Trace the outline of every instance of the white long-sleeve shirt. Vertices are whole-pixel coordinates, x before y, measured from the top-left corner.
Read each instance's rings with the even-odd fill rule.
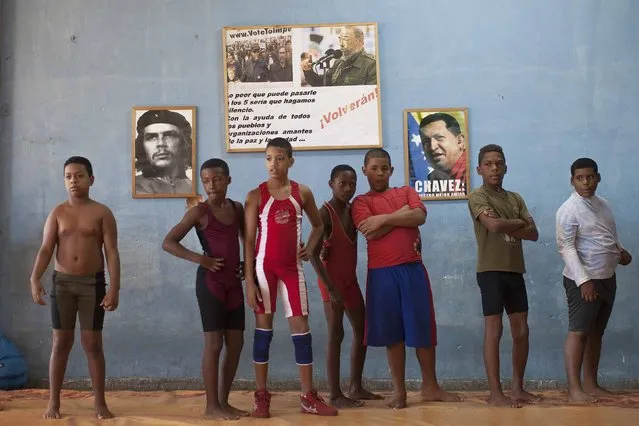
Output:
[[[565,264],[563,275],[576,282],[578,286],[592,279],[608,279],[614,274],[620,259],[621,245],[619,244],[614,217],[611,208],[606,200],[595,195],[587,198],[582,197],[575,192],[565,201],[556,213],[556,239],[558,248]]]
[[[617,226],[611,209],[606,200],[596,195],[586,198],[574,192],[561,206],[557,212],[556,220],[557,246],[565,265],[563,273],[565,277],[574,281],[579,286],[587,281],[595,279],[601,280],[612,277],[621,257],[621,247],[617,234]]]

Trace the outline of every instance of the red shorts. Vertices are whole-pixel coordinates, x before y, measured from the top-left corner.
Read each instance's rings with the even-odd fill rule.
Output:
[[[262,299],[259,310],[254,311],[259,314],[273,314],[276,310],[276,299],[278,290],[281,295],[286,317],[299,316],[308,316],[308,304],[306,283],[301,262],[293,265],[274,265],[268,262],[258,258],[256,262],[256,272],[258,284],[261,293]]]
[[[333,282],[343,299],[345,309],[356,309],[362,307],[364,304],[363,296],[357,281],[350,280],[349,282],[345,282],[337,280]],[[318,284],[323,302],[329,302],[330,298],[328,289],[323,282],[319,281]]]

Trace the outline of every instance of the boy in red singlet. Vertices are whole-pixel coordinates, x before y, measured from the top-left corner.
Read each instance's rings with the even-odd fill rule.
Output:
[[[317,234],[317,239],[309,242],[308,250],[312,253],[311,262],[318,275],[318,282],[324,305],[324,309],[328,325],[328,339],[327,372],[331,406],[349,408],[362,406],[364,399],[381,399],[381,397],[363,389],[361,381],[366,352],[364,341],[365,310],[363,297],[357,279],[356,271],[357,263],[357,231],[351,217],[350,201],[356,190],[357,175],[354,169],[347,165],[338,165],[332,169],[329,184],[333,193],[332,199],[321,207],[319,211],[323,226],[323,234]],[[343,320],[344,312],[348,317],[353,330],[353,344],[351,352],[351,379],[348,397],[343,394],[340,387],[340,360],[341,344],[344,337]]]
[[[231,181],[228,164],[220,159],[210,159],[203,163],[200,171],[201,181],[208,197],[206,201],[188,210],[181,221],[168,233],[163,242],[163,249],[171,254],[199,265],[196,282],[196,292],[205,338],[205,348],[202,362],[203,376],[206,392],[206,407],[204,417],[208,419],[233,420],[249,413],[230,406],[227,399],[235,376],[243,345],[245,322],[243,290],[241,282],[240,241],[243,237],[244,217],[242,204],[226,198],[227,189]],[[199,254],[185,248],[180,242],[193,227],[195,229],[205,254]],[[221,378],[218,391],[219,357],[225,345],[225,357],[222,365]]]
[[[279,291],[289,323],[295,350],[295,356],[299,369],[302,392],[300,399],[302,413],[316,414],[326,416],[337,415],[337,410],[327,405],[313,388],[312,371],[313,360],[311,338],[308,322],[308,306],[306,286],[300,257],[302,212],[305,212],[312,226],[310,241],[320,232],[322,223],[312,193],[308,187],[289,180],[288,172],[294,161],[290,142],[282,137],[269,140],[266,149],[266,164],[270,179],[248,193],[245,205],[245,219],[246,229],[244,251],[245,257],[247,299],[249,305],[255,312],[256,322],[253,351],[256,379],[255,405],[251,417],[270,418],[270,394],[266,388],[270,345],[273,334],[272,328],[278,290]]]

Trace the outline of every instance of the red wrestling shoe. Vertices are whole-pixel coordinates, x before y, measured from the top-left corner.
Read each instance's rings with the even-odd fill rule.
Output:
[[[321,416],[335,416],[339,414],[337,409],[326,404],[322,397],[318,395],[316,390],[312,390],[306,394],[300,396],[301,409],[299,410],[303,413],[308,414],[313,414]]]
[[[255,399],[253,410],[250,415],[251,417],[256,418],[270,418],[270,404],[271,394],[265,389],[255,391],[254,395]]]

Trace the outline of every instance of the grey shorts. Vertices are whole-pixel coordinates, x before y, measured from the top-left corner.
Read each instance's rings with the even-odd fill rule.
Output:
[[[594,302],[588,302],[583,299],[580,289],[573,280],[563,277],[563,284],[566,292],[569,314],[569,330],[571,331],[588,333],[592,331],[596,331],[603,334],[605,330],[612,311],[616,294],[616,275],[607,279],[597,280],[593,280],[597,297]]]

